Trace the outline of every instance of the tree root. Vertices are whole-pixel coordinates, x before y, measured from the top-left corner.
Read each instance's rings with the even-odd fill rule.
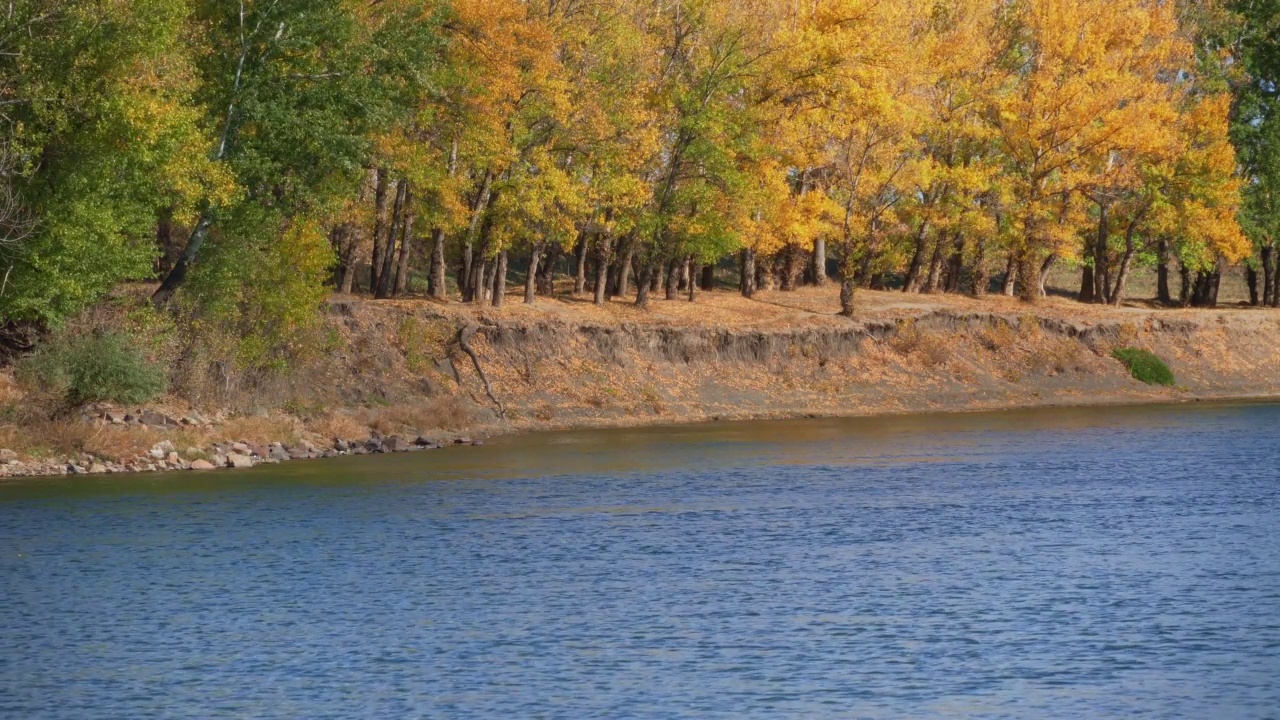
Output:
[[[459,348],[471,358],[474,367],[483,383],[487,396],[498,407],[498,415],[500,419],[505,419],[506,413],[505,407],[493,392],[491,384],[474,349],[470,345],[470,340],[479,329],[478,325],[472,323],[460,329],[456,341]]]

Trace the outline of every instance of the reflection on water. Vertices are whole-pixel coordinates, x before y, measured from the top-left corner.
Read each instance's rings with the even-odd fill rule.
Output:
[[[773,422],[545,434],[496,439],[486,447],[267,467],[235,474],[76,478],[0,485],[0,718],[387,717],[1273,717],[1280,704],[1280,430],[1280,406],[1219,406],[1081,409],[943,416]]]

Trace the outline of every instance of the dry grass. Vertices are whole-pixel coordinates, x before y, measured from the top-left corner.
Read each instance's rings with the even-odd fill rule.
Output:
[[[444,396],[423,401],[399,404],[382,407],[363,408],[353,411],[347,418],[345,428],[352,438],[367,437],[370,430],[386,435],[419,433],[435,430],[449,431],[464,428],[474,422],[476,418],[464,399],[458,396]],[[360,428],[360,432],[355,432],[355,428]]]
[[[889,345],[901,355],[915,359],[927,367],[935,367],[947,363],[953,355],[952,346],[956,339],[952,336],[939,333],[921,331],[913,318],[899,322],[897,333],[889,341]]]
[[[1045,338],[1033,346],[1027,356],[1024,365],[1029,372],[1040,374],[1061,374],[1078,367],[1080,358],[1083,353],[1083,347],[1079,342],[1066,338]]]
[[[268,444],[273,442],[296,443],[304,434],[302,423],[298,419],[280,415],[270,414],[233,417],[218,427],[214,433],[220,440],[235,441],[258,444]]]
[[[363,440],[369,436],[369,427],[359,422],[349,414],[330,411],[311,421],[308,425],[309,430],[325,439],[332,440],[342,439],[349,440]]]

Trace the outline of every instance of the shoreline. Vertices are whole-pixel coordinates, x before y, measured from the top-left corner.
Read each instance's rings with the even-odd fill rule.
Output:
[[[716,422],[997,412],[1039,408],[1280,401],[1280,314],[1253,310],[1185,311],[1107,308],[1051,300],[1032,308],[997,297],[989,300],[865,292],[866,312],[854,320],[827,313],[827,295],[815,290],[772,294],[754,303],[728,293],[707,294],[696,304],[658,300],[648,313],[619,302],[602,308],[570,298],[494,310],[425,301],[373,301],[337,296],[327,305],[326,322],[340,349],[284,376],[293,395],[262,388],[195,407],[174,394],[151,407],[96,405],[40,422],[0,424],[0,481],[50,475],[203,470],[368,453],[405,452],[483,437],[545,431],[671,426]],[[1176,387],[1143,385],[1111,353],[1127,347],[1149,350],[1169,365]],[[9,404],[36,403],[8,380]],[[469,353],[459,347],[465,332]]]
[[[457,434],[424,444],[410,443],[404,449],[364,450],[347,449],[328,454],[321,450],[311,457],[271,457],[271,449],[285,446],[285,454],[291,451],[282,443],[274,443],[266,447],[266,455],[258,456],[250,445],[252,463],[209,467],[156,467],[152,469],[112,469],[94,472],[69,470],[7,474],[0,465],[0,483],[12,483],[78,475],[136,475],[170,473],[229,471],[294,461],[299,462],[358,457],[364,455],[389,454],[456,449],[486,445],[485,438],[583,431],[678,428],[717,423],[783,422],[809,420],[839,420],[996,414],[1063,409],[1146,408],[1166,406],[1175,409],[1187,406],[1266,405],[1280,403],[1280,393],[1259,393],[1234,395],[1200,395],[1182,398],[1122,396],[1099,399],[1052,399],[1042,402],[1002,405],[987,405],[924,410],[914,409],[840,413],[787,411],[746,412],[731,416],[710,416],[635,420],[619,419],[534,426],[492,426],[484,429],[484,438],[473,439],[467,434]],[[383,438],[381,443],[388,446],[390,438]]]

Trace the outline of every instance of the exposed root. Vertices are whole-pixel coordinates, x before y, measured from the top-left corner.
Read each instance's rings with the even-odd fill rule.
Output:
[[[474,367],[483,383],[487,396],[498,407],[498,415],[500,419],[506,419],[506,408],[493,392],[491,384],[474,349],[470,345],[470,340],[479,329],[478,325],[471,323],[460,329],[457,340],[458,347],[470,357]]]

